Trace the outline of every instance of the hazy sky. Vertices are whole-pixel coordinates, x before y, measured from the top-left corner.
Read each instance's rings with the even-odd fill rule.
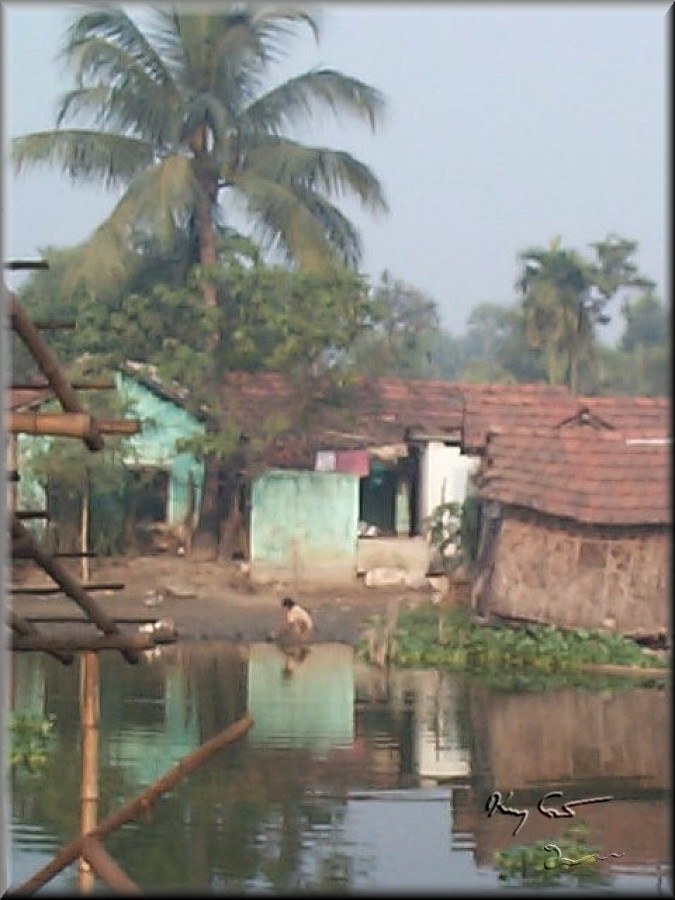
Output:
[[[438,304],[446,327],[459,334],[473,306],[483,302],[512,302],[518,270],[517,253],[530,246],[545,246],[558,234],[564,245],[585,252],[589,244],[614,232],[639,242],[637,263],[656,282],[662,298],[670,297],[666,254],[667,54],[667,3],[386,3],[374,3],[326,3],[323,8],[321,41],[317,47],[309,33],[295,43],[280,78],[320,64],[338,68],[379,88],[389,101],[386,124],[375,136],[357,124],[328,122],[305,136],[307,140],[349,150],[372,167],[383,183],[392,212],[376,220],[350,204],[343,207],[362,231],[365,253],[362,268],[376,281],[383,269],[428,293]],[[12,137],[53,127],[57,97],[73,85],[68,73],[54,58],[73,7],[65,4],[3,3],[3,151]],[[76,187],[52,169],[36,169],[17,177],[5,166],[4,253],[7,258],[34,257],[40,247],[69,245],[84,239],[113,205],[117,196],[99,189]]]

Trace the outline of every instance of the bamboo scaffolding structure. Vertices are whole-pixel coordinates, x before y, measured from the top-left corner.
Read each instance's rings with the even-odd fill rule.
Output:
[[[148,811],[160,796],[170,790],[181,780],[204,765],[213,755],[226,746],[242,738],[254,724],[253,719],[247,715],[242,718],[183,758],[167,773],[134,798],[122,808],[106,817],[87,835],[80,835],[61,848],[50,861],[36,873],[17,887],[6,892],[4,896],[27,896],[40,889],[81,855],[86,840],[93,838],[100,840],[121,826],[136,819],[143,813]]]
[[[120,636],[120,631],[114,620],[101,610],[94,599],[88,595],[77,580],[56,560],[38,545],[28,530],[13,516],[11,527],[11,533],[12,539],[18,541],[29,551],[31,556],[35,561],[80,607],[105,635],[112,636]],[[130,649],[122,649],[123,654],[129,663],[137,663],[139,659],[137,653]]]
[[[94,873],[106,883],[117,895],[142,895],[142,892],[138,886],[108,853],[97,838],[86,835],[82,843],[82,856],[91,867]]]
[[[44,586],[35,585],[33,586],[22,586],[10,586],[10,592],[17,595],[50,595],[64,593],[64,588],[52,585]],[[88,583],[79,585],[86,591],[99,591],[106,590],[117,591],[125,589],[125,584],[118,582],[102,582],[98,583]]]
[[[74,389],[70,383],[56,357],[23,309],[12,292],[8,290],[9,300],[9,310],[12,328],[18,334],[33,356],[66,412],[73,413],[84,413]],[[88,448],[94,452],[99,451],[103,448],[103,439],[94,419],[91,431],[84,439]]]
[[[80,702],[81,750],[80,821],[80,833],[85,836],[95,828],[98,817],[99,791],[99,737],[100,691],[99,661],[97,655],[89,650],[80,656]],[[81,856],[78,862],[78,882],[81,893],[92,893],[95,885],[95,878],[89,862]]]
[[[78,438],[89,440],[96,431],[101,435],[106,434],[129,435],[137,434],[140,430],[140,421],[133,419],[114,420],[110,419],[97,420],[88,413],[63,413],[9,412],[8,432],[15,434],[46,435]]]
[[[30,638],[39,637],[40,634],[34,623],[33,623],[10,610],[8,616],[10,626],[16,634],[23,638]],[[74,657],[71,652],[65,652],[52,649],[47,652],[62,663],[66,665],[72,664]]]

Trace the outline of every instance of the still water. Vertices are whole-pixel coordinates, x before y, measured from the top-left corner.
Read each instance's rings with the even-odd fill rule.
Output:
[[[193,750],[248,711],[256,723],[243,740],[224,749],[158,801],[149,819],[127,824],[104,840],[106,849],[143,891],[182,893],[409,892],[441,894],[512,891],[528,883],[538,893],[542,886],[526,872],[504,881],[495,862],[496,851],[544,840],[559,841],[568,822],[536,810],[541,796],[558,789],[567,800],[605,796],[612,800],[577,806],[573,822],[588,826],[587,845],[622,857],[557,870],[546,889],[671,895],[669,691],[658,687],[516,693],[436,670],[379,671],[354,660],[351,648],[340,644],[315,645],[304,660],[292,666],[275,645],[253,644],[239,648],[219,641],[169,646],[139,666],[130,666],[116,653],[100,655],[99,820],[119,808]],[[16,711],[54,717],[54,732],[45,768],[34,774],[19,769],[12,777],[10,884],[17,885],[47,863],[55,851],[79,832],[80,763],[79,666],[66,667],[42,654],[12,654],[10,703]],[[507,813],[486,814],[486,801],[499,790],[507,807],[530,811],[517,836],[512,834],[521,819]],[[78,874],[71,865],[39,893],[77,892]],[[96,892],[110,892],[97,881]]]

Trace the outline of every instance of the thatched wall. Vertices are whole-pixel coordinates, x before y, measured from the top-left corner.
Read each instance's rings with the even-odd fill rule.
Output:
[[[585,526],[505,506],[492,558],[493,567],[486,599],[490,611],[499,614],[537,619],[561,626],[592,628],[614,628],[620,632],[655,632],[669,627],[668,583],[669,559],[669,536],[665,527],[626,528]]]

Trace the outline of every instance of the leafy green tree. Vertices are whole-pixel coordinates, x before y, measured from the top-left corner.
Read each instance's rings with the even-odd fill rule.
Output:
[[[669,333],[669,317],[668,312],[653,291],[646,291],[632,302],[626,301],[621,308],[625,321],[625,328],[620,340],[619,346],[623,351],[632,352],[639,346],[646,347],[657,347],[667,344]]]

